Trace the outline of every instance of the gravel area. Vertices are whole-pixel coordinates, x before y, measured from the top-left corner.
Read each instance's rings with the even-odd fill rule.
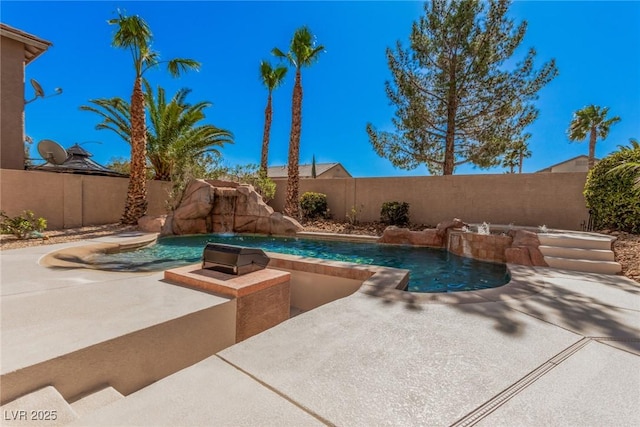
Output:
[[[89,239],[137,229],[136,227],[117,224],[109,224],[105,225],[60,230],[51,230],[43,232],[45,238],[39,238],[19,240],[9,235],[0,235],[0,251],[33,246],[62,243],[76,240]],[[623,275],[640,283],[640,236],[622,232],[613,232],[605,230],[601,233],[617,236],[613,246],[616,261],[622,265]],[[380,222],[356,224],[344,223],[332,221],[302,221],[305,231],[381,236],[386,226]],[[430,226],[420,224],[409,226],[414,230],[420,230]]]

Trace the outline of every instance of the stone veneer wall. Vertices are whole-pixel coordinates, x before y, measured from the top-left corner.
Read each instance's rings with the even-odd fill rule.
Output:
[[[449,230],[447,250],[456,255],[472,258],[483,261],[499,263],[506,263],[505,250],[511,247],[513,239],[509,236],[497,235],[485,235],[469,232],[457,231]]]

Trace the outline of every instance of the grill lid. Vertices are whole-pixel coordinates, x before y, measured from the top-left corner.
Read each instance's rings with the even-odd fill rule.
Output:
[[[259,249],[226,244],[212,243],[208,243],[203,251],[202,262],[202,268],[223,272],[229,274],[241,275],[265,268],[270,260],[263,250]]]

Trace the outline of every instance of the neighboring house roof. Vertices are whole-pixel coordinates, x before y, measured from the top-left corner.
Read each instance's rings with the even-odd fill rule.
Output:
[[[288,168],[285,164],[281,166],[276,166],[268,167],[267,173],[268,177],[273,178],[284,178],[288,177]],[[348,176],[351,176],[345,168],[339,163],[316,163],[316,177],[328,172],[330,170],[340,165]],[[304,164],[299,166],[299,176],[302,178],[311,178],[312,164]]]
[[[52,43],[33,35],[7,25],[3,23],[0,23],[0,36],[8,38],[24,43],[25,47],[24,53],[25,55],[25,65],[31,62],[50,47]]]
[[[116,172],[90,159],[92,154],[83,149],[80,145],[76,144],[66,150],[69,157],[62,163],[58,165],[54,164],[48,162],[42,165],[29,167],[30,170],[40,170],[64,173],[74,173],[106,176],[121,177],[127,177],[127,175]]]
[[[579,160],[583,160],[588,161],[588,156],[586,155],[581,155],[574,157],[548,167],[540,170],[535,173],[548,172],[552,172],[553,169],[565,165],[575,162]],[[595,163],[599,162],[599,159],[595,158]]]

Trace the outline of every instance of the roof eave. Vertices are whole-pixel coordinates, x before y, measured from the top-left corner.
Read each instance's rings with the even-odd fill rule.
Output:
[[[34,60],[47,50],[52,44],[52,43],[28,33],[9,26],[5,24],[0,23],[0,35],[17,41],[25,45],[25,65],[28,64]]]

